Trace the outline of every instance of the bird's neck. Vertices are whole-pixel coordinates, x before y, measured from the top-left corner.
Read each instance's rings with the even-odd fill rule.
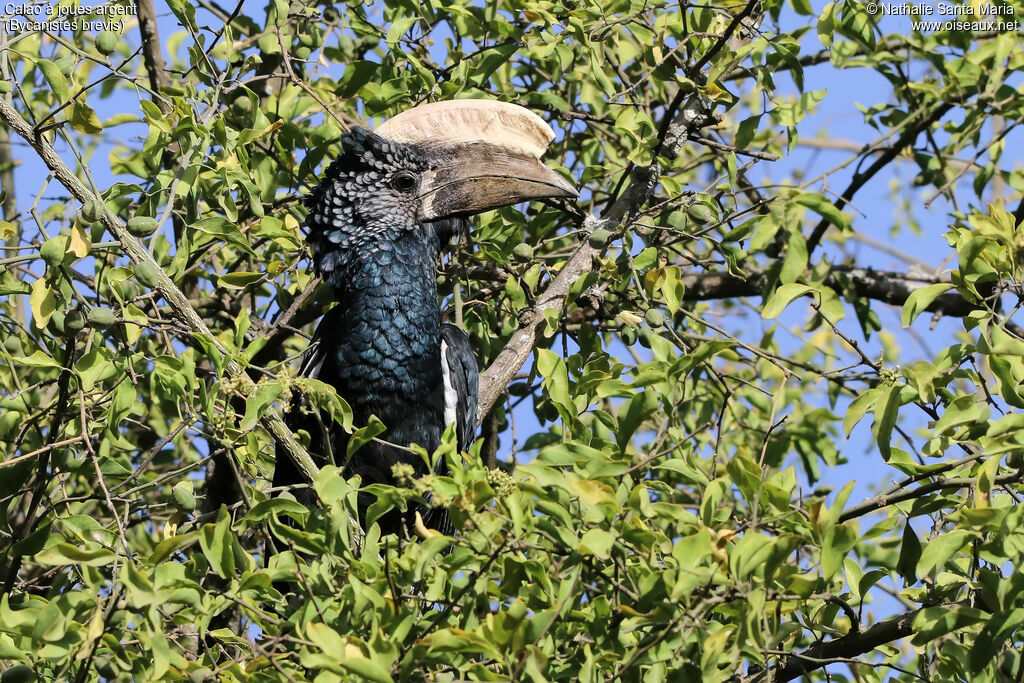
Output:
[[[324,330],[323,340],[336,349],[333,372],[339,392],[355,408],[357,419],[373,412],[388,422],[389,413],[404,409],[405,400],[421,401],[440,385],[440,313],[436,288],[436,269],[439,247],[433,231],[409,232],[397,240],[378,243],[354,260],[342,287],[337,292],[339,303],[333,318],[335,330]]]

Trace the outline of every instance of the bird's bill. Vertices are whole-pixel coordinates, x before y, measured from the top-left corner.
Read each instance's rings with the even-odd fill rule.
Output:
[[[422,219],[429,221],[456,215],[471,214],[535,199],[552,198],[578,198],[578,193],[571,183],[531,155],[505,150],[495,145],[483,143],[463,145],[451,154],[444,154],[445,160],[426,173],[420,192]]]

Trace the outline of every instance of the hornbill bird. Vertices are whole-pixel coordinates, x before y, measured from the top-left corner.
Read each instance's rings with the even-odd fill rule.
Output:
[[[342,137],[343,154],[334,160],[306,201],[308,237],[316,269],[338,302],[318,323],[300,374],[329,383],[352,408],[355,425],[366,424],[372,414],[381,419],[387,430],[344,462],[349,434],[325,419],[326,444],[318,416],[293,408],[289,417],[292,429],[305,428],[311,435],[311,455],[322,467],[332,456],[348,476],[359,475],[363,484],[396,484],[392,467],[405,462],[417,477],[428,474],[428,466],[405,446],[415,443],[431,452],[439,446],[443,431],[454,421],[459,450],[469,447],[477,426],[477,366],[466,334],[454,325],[443,324],[435,280],[441,249],[454,235],[468,228],[468,215],[538,198],[577,198],[575,187],[538,160],[555,134],[542,119],[520,106],[492,101],[460,100],[424,104],[391,118],[373,132],[357,127]],[[409,529],[418,511],[427,527],[452,532],[445,509],[422,506],[403,514],[395,511],[378,519],[383,534]],[[301,483],[303,478],[287,454],[278,453],[273,483],[276,488]],[[362,491],[359,496],[361,523],[374,497]],[[310,491],[296,490],[296,498],[309,506],[314,501]]]

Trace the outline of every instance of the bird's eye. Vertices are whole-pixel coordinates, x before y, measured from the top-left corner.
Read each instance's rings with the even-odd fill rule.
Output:
[[[392,177],[391,182],[392,187],[400,191],[407,192],[413,189],[416,185],[416,178],[412,173],[406,172],[399,172]]]

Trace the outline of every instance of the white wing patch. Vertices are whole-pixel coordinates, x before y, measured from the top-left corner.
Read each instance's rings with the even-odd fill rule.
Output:
[[[325,360],[325,356],[318,344],[308,356],[304,362],[300,370],[300,376],[317,379],[320,371]]]
[[[456,421],[457,417],[457,405],[458,397],[456,389],[452,382],[450,364],[448,354],[448,345],[442,338],[441,347],[441,363],[444,397],[444,423],[446,427]]]

